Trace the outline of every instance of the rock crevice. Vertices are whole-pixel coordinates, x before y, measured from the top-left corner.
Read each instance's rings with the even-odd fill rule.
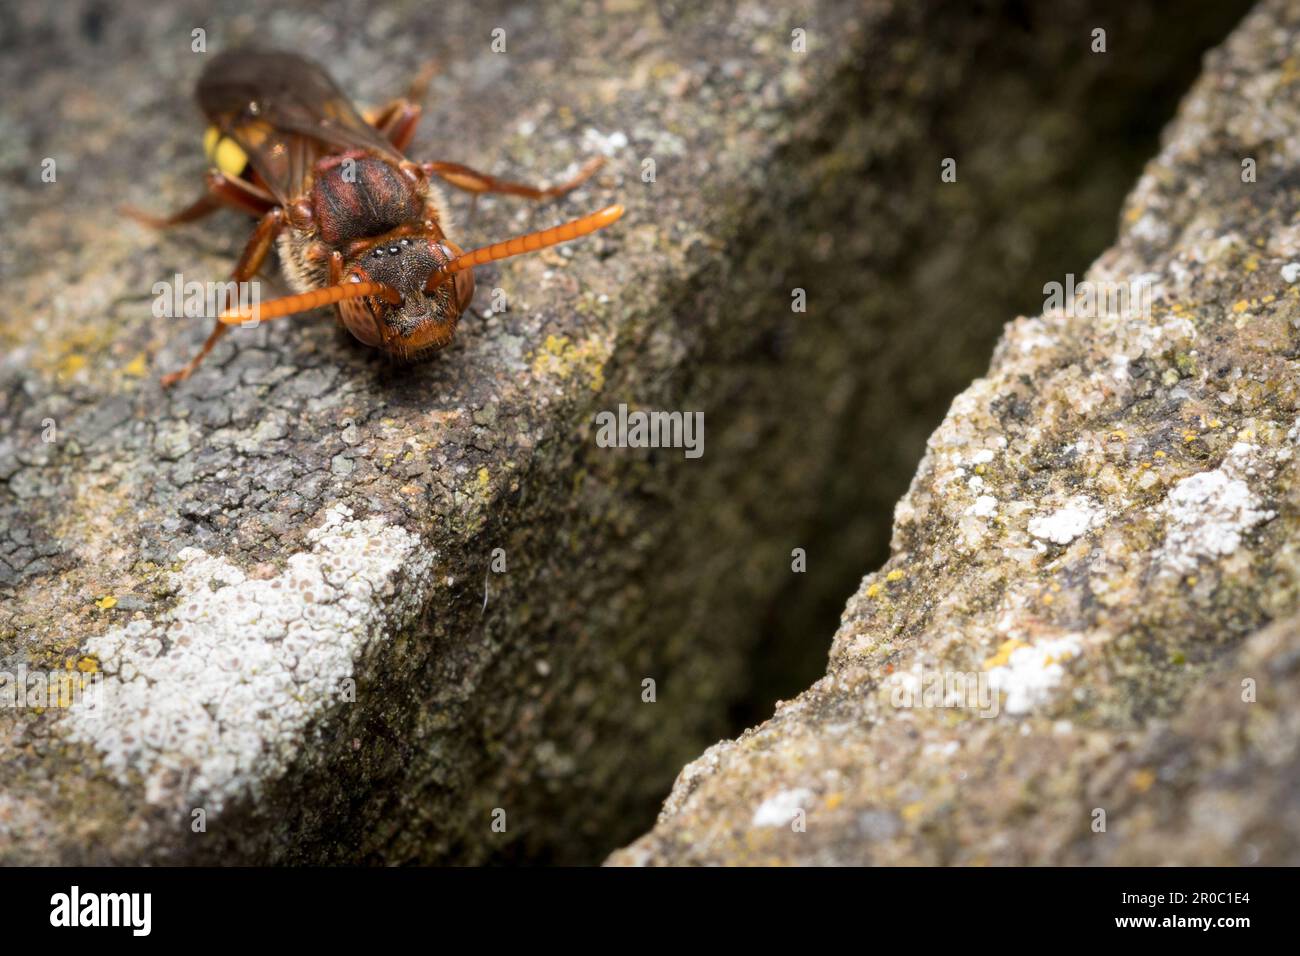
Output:
[[[1125,205],[1119,237],[1083,279],[1096,290],[1142,283],[1149,293],[1142,308],[1051,303],[1042,315],[1009,323],[986,374],[954,400],[895,515],[890,559],[866,578],[846,608],[825,675],[759,727],[714,746],[682,772],[654,830],[611,858],[617,864],[1294,864],[1300,857],[1296,685],[1300,678],[1300,567],[1297,563],[1297,340],[1300,191],[1296,189],[1298,93],[1294,57],[1300,22],[1295,5],[1267,0],[1215,52]]]
[[[0,245],[7,304],[0,331],[0,665],[101,676],[107,697],[98,725],[75,709],[0,711],[0,859],[4,862],[590,862],[641,830],[681,764],[728,729],[728,707],[751,691],[760,630],[793,635],[809,610],[843,598],[843,567],[859,574],[863,542],[884,542],[879,512],[844,505],[896,498],[945,400],[980,370],[985,346],[1017,304],[1015,275],[1087,260],[1105,241],[1101,210],[1116,205],[1137,164],[1132,145],[1088,156],[1089,137],[1119,142],[1232,13],[1162,25],[1121,3],[1070,2],[1010,28],[1000,10],[823,1],[796,15],[740,2],[728,18],[672,4],[604,11],[478,4],[441,10],[435,37],[425,3],[393,3],[379,17],[345,3],[336,17],[302,3],[258,19],[189,2],[78,21],[39,3],[18,4],[1,40],[0,79],[24,96],[5,103],[0,210],[30,238]],[[189,40],[194,22],[208,23],[211,50],[247,42],[332,51],[331,72],[363,104],[390,98],[444,37],[483,38],[446,49],[413,157],[463,161],[518,180],[572,171],[595,150],[610,160],[601,174],[556,207],[485,198],[465,241],[513,235],[619,199],[629,210],[619,226],[580,244],[486,267],[456,343],[431,363],[393,368],[312,317],[235,332],[184,387],[164,395],[156,379],[194,352],[206,322],[152,318],[150,290],[159,279],[223,279],[248,224],[231,214],[159,237],[115,217],[117,201],[161,207],[188,202],[204,170],[189,87],[202,65]],[[706,414],[706,453],[598,447],[593,418],[620,405]],[[1101,13],[1147,51],[1136,74],[1092,57],[1076,42]],[[790,552],[800,546],[828,570],[791,589]],[[958,185],[936,189],[940,160],[962,156]],[[58,180],[42,183],[34,156],[57,159]],[[1234,519],[1282,508],[1264,498]],[[507,55],[489,46],[495,28],[506,30]],[[791,311],[794,289],[808,293],[808,312]]]

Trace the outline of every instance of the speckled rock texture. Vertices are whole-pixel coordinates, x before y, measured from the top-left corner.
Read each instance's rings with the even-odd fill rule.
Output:
[[[646,828],[677,770],[706,743],[732,730],[728,709],[748,694],[771,632],[820,665],[824,650],[802,625],[816,607],[840,603],[888,530],[881,516],[903,488],[943,407],[979,370],[1005,316],[1029,307],[1021,277],[1086,264],[1106,242],[1115,210],[1146,154],[1134,137],[1234,18],[1232,3],[1169,24],[1126,3],[994,4],[960,12],[940,3],[812,2],[796,13],[764,3],[365,4],[9,3],[1,20],[0,242],[0,672],[57,671],[103,692],[97,706],[0,708],[0,862],[593,862]],[[595,180],[557,204],[486,198],[459,235],[464,244],[496,239],[621,200],[627,218],[591,240],[479,270],[478,296],[454,346],[425,364],[396,368],[347,339],[323,313],[231,333],[189,383],[166,393],[156,383],[200,345],[207,322],[151,316],[155,282],[224,280],[249,224],[231,212],[160,236],[114,215],[118,202],[169,210],[194,197],[205,168],[190,90],[204,59],[191,48],[199,28],[210,52],[253,41],[317,55],[363,105],[398,95],[425,59],[440,63],[412,156],[466,162],[514,179],[560,178],[596,152],[610,160]],[[1220,485],[1186,488],[1189,502],[1247,487],[1221,519],[1242,537],[1232,562],[1280,525],[1283,506],[1249,469],[1283,468],[1264,424],[1230,473],[1221,428],[1171,447],[1159,480],[1221,468]],[[705,412],[705,454],[597,447],[592,416],[619,406]],[[946,518],[920,494],[901,538],[917,563]],[[1093,387],[1097,401],[1153,383],[1139,359]],[[1086,38],[1099,19],[1142,56],[1093,56]],[[994,480],[1014,482],[1005,448],[987,478],[1009,535],[1021,526]],[[992,568],[1002,524],[985,522],[985,540],[951,566]],[[919,573],[888,590],[900,622],[925,600]],[[1225,422],[1253,395],[1249,378],[1227,378],[1239,405],[1206,400]],[[1189,526],[1173,553],[1227,546]],[[1194,357],[1174,367],[1189,389],[1214,367]],[[939,163],[961,156],[958,184],[938,184]],[[1061,488],[1111,514],[1098,487]],[[1252,308],[1250,330],[1265,329],[1279,306]],[[1242,629],[1266,613],[1246,603],[1232,620]],[[808,550],[809,574],[791,575],[791,551]],[[1004,411],[1014,426],[1023,400],[1008,386]],[[1209,575],[1191,593],[1226,602]],[[1043,560],[1026,541],[1026,583]],[[793,289],[806,290],[807,312],[791,311]],[[877,674],[878,649],[854,665]],[[1152,228],[1174,221],[1153,207]]]
[[[1266,0],[1216,50],[1126,203],[1118,239],[1086,275],[1094,291],[1137,280],[1150,292],[1144,307],[1061,305],[1008,324],[988,372],[954,400],[895,516],[891,559],[849,600],[824,678],[737,740],[718,743],[682,772],[654,830],[610,859],[619,864],[1289,864],[1300,863],[1300,508],[1297,403],[1300,393],[1300,188],[1300,7]]]

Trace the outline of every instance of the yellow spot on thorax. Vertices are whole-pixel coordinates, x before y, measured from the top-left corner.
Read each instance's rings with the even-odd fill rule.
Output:
[[[220,172],[230,177],[238,177],[249,163],[247,156],[240,146],[231,139],[223,135],[217,127],[213,126],[206,131],[204,139],[204,147],[206,156]]]

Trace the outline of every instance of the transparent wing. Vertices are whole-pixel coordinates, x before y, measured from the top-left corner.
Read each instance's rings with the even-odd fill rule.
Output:
[[[218,54],[205,70],[196,89],[200,108],[222,136],[234,141],[247,154],[250,163],[276,199],[284,204],[305,194],[310,189],[314,164],[322,157],[348,149],[364,149],[398,163],[403,157],[381,134],[368,124],[319,65],[294,53],[241,50]]]

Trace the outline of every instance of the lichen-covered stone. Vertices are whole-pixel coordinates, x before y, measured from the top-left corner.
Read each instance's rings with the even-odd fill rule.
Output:
[[[762,627],[842,594],[834,568],[859,567],[883,526],[870,508],[844,518],[846,502],[893,500],[945,400],[982,367],[984,345],[1022,296],[1016,277],[1093,255],[1134,169],[1137,146],[1123,134],[1232,12],[1160,24],[1123,3],[1065,2],[1033,25],[943,4],[816,2],[799,12],[740,2],[725,16],[687,4],[430,5],[412,0],[381,5],[295,3],[255,15],[225,4],[9,4],[0,27],[0,82],[11,92],[0,107],[0,267],[5,289],[0,346],[0,669],[51,669],[103,683],[103,708],[0,709],[0,862],[592,860],[640,831],[681,763],[727,729],[727,707],[746,692]],[[619,227],[580,243],[480,270],[478,298],[453,347],[426,364],[394,368],[311,316],[233,332],[189,383],[164,394],[156,381],[198,348],[206,322],[151,317],[155,281],[224,279],[248,223],[228,213],[160,237],[113,215],[120,200],[161,211],[190,200],[202,181],[201,126],[189,94],[203,57],[190,51],[198,27],[213,50],[252,40],[322,56],[345,89],[367,104],[397,94],[427,57],[442,63],[412,155],[471,163],[514,178],[558,178],[598,151],[610,159],[601,175],[556,206],[486,198],[460,236],[471,243],[542,226],[616,199],[629,207]],[[591,418],[619,404],[706,412],[705,456],[596,447]],[[1280,503],[1247,497],[1217,517],[1247,541],[1275,526]],[[1136,62],[1090,56],[1083,40],[1099,15],[1146,52]],[[790,550],[802,545],[826,571],[791,585]],[[958,185],[939,186],[939,143],[963,158]],[[1191,534],[1170,544],[1177,553],[1225,543]],[[986,534],[992,510],[972,512],[970,534]],[[1049,522],[1050,547],[1079,521]],[[808,291],[808,312],[790,311],[795,287]],[[57,180],[41,181],[43,157],[56,160]],[[807,53],[791,48],[794,29],[807,31]]]
[[[1092,283],[1140,281],[1150,287],[1149,311],[1053,309],[1009,324],[988,372],[954,400],[895,516],[892,555],[848,603],[825,676],[760,726],[711,748],[682,772],[654,830],[612,857],[612,863],[959,864],[1130,863],[1230,864],[1300,862],[1300,654],[1297,326],[1300,192],[1291,173],[1300,161],[1300,89],[1294,51],[1300,38],[1300,13],[1292,3],[1265,0],[1216,52],[1127,202],[1119,238],[1086,275]],[[1244,159],[1257,163],[1258,182],[1242,181]]]

